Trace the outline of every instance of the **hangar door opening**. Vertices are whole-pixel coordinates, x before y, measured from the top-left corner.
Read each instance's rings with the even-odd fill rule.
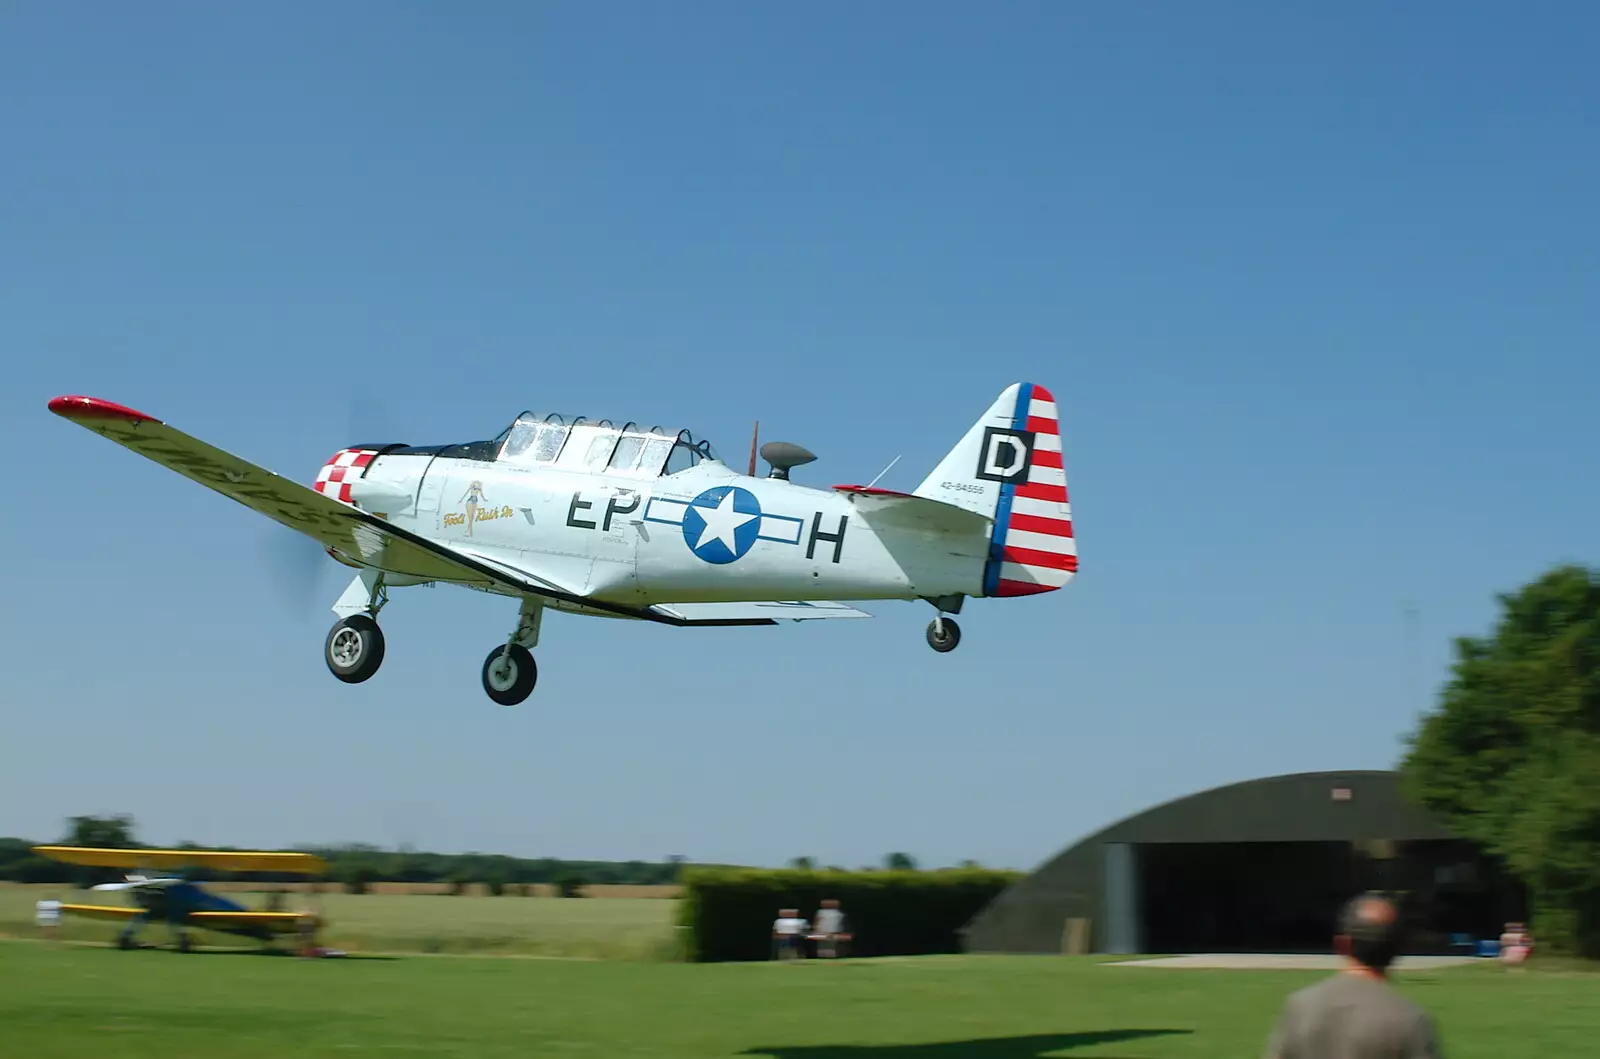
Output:
[[[1142,844],[1137,847],[1137,901],[1143,951],[1153,953],[1217,952],[1285,952],[1310,953],[1331,951],[1332,926],[1341,904],[1352,894],[1372,885],[1371,863],[1360,857],[1348,842],[1249,842],[1216,844]]]

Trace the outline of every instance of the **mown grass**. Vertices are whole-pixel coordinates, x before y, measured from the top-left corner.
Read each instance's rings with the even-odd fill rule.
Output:
[[[680,953],[673,921],[677,902],[652,898],[574,898],[499,896],[329,893],[291,896],[287,907],[318,910],[329,923],[323,935],[324,944],[354,952],[533,955],[622,960],[675,959]],[[41,887],[0,887],[0,936],[35,937],[34,902],[46,895],[79,902],[123,904],[123,895],[64,891]],[[62,928],[66,939],[109,941],[118,929],[115,924],[68,917]],[[204,946],[237,947],[241,939],[199,931],[194,939]],[[166,944],[166,929],[157,925],[146,930],[148,941]],[[259,899],[241,894],[231,895],[248,907],[262,907]]]
[[[1205,1059],[1257,1055],[1287,992],[1317,979],[1318,973],[1133,969],[1100,966],[1098,960],[1051,957],[960,957],[708,965],[417,957],[320,961],[11,943],[0,944],[0,1053],[46,1059],[112,1054],[129,1059],[198,1055],[221,1059],[379,1055],[646,1057],[672,1059],[767,1056],[777,1059],[1094,1059]],[[1403,973],[1396,984],[1435,1015],[1451,1059],[1513,1059],[1591,1054],[1600,1034],[1600,978],[1571,974],[1502,974],[1493,966]]]

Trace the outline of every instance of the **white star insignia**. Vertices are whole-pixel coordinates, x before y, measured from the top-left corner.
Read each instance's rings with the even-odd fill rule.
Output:
[[[696,505],[694,509],[704,521],[704,528],[694,548],[697,552],[703,549],[707,543],[713,540],[721,540],[731,553],[737,554],[738,550],[735,538],[736,530],[759,516],[734,510],[735,492],[730,489],[715,509]]]

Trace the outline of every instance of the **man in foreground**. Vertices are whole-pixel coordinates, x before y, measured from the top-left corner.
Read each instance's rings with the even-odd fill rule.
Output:
[[[1352,899],[1340,913],[1334,947],[1347,963],[1341,974],[1290,995],[1267,1046],[1266,1059],[1366,1059],[1371,1056],[1392,1059],[1436,1059],[1440,1054],[1432,1020],[1422,1009],[1396,992],[1388,981],[1388,971],[1400,948],[1399,912],[1391,901],[1374,893]]]

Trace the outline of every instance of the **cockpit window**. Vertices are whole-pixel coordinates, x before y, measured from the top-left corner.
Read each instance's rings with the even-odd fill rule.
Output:
[[[700,453],[695,449],[680,439],[673,446],[666,465],[665,474],[670,475],[693,468],[700,462]]]
[[[501,461],[526,466],[555,466],[563,469],[639,477],[652,477],[688,470],[707,460],[722,462],[707,441],[697,440],[686,430],[674,432],[658,427],[644,428],[632,421],[619,428],[606,419],[595,423],[580,417],[568,420],[558,415],[538,415],[526,411],[493,442],[482,444],[493,447]]]
[[[631,423],[624,427],[624,432],[617,444],[607,465],[607,469],[613,472],[631,474],[637,469],[644,442],[644,436],[636,432],[636,426]]]
[[[570,429],[569,425],[558,415],[539,417],[525,412],[511,427],[500,453],[500,460],[523,465],[547,465],[553,463],[561,452]]]
[[[569,436],[556,464],[560,468],[581,471],[597,472],[603,470],[610,458],[619,436],[618,429],[608,422],[598,423],[576,422],[572,425]]]

